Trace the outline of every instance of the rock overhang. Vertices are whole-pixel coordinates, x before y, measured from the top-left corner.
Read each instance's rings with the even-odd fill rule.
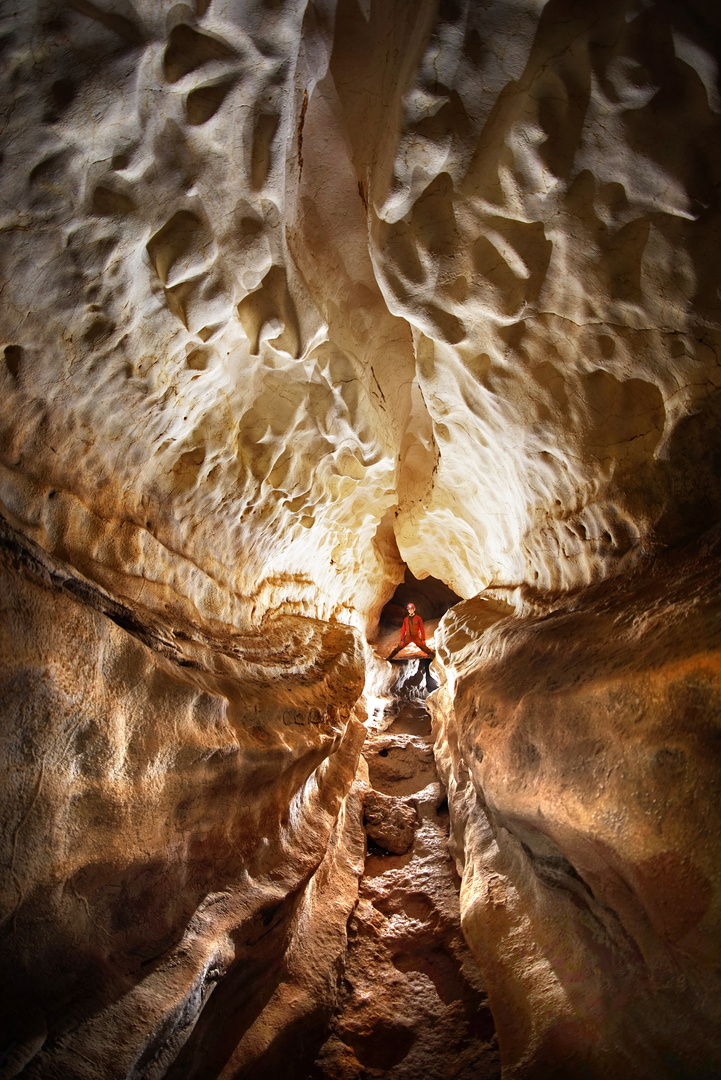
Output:
[[[373,624],[407,564],[418,577],[437,576],[467,599],[488,585],[572,589],[617,572],[655,544],[673,543],[718,514],[718,298],[708,283],[715,266],[718,98],[712,81],[714,28],[690,7],[572,7],[561,21],[554,7],[394,5],[388,8],[231,5],[216,3],[196,9],[142,4],[122,15],[80,4],[47,25],[23,9],[10,18],[6,73],[14,167],[3,173],[5,217],[3,504],[13,521],[40,543],[124,595],[193,608],[203,618],[248,628],[275,610]]]

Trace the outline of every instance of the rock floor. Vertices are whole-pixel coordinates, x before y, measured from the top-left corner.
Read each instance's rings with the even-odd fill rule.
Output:
[[[437,776],[433,754],[430,719],[422,701],[415,700],[402,705],[389,729],[369,735],[364,751],[368,766],[374,807],[385,804],[388,811],[387,834],[368,823],[368,851],[357,907],[349,925],[348,953],[338,1008],[329,1035],[308,1075],[308,1080],[489,1080],[501,1077],[494,1025],[478,969],[461,935],[459,907],[459,880],[448,850],[449,819],[445,792]],[[414,813],[417,822],[411,848],[404,854],[389,854],[387,848],[400,847],[404,825]]]

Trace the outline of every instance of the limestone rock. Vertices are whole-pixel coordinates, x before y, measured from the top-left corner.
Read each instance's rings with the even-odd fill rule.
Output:
[[[66,4],[5,4],[0,42],[3,121],[0,178],[0,436],[2,759],[0,917],[6,1068],[36,1079],[260,1077],[285,1054],[298,1074],[314,1059],[338,995],[362,849],[362,717],[383,714],[364,642],[406,571],[439,579],[467,602],[441,628],[446,683],[436,699],[437,752],[451,796],[465,930],[490,986],[508,1078],[559,1070],[606,1080],[719,1065],[718,958],[717,549],[673,556],[721,519],[721,208],[721,16],[712,0],[242,0],[74,0]],[[368,1048],[366,959],[389,977],[383,1024],[451,1024],[430,989],[444,960],[401,981],[397,949],[425,949],[426,928],[405,938],[387,925],[397,878],[383,872],[358,909],[358,949],[348,964],[361,1009],[353,1021]],[[374,790],[419,804],[440,793],[430,749],[416,732],[394,733],[368,751]],[[421,812],[411,857],[443,846]]]
[[[406,703],[385,733],[371,735],[366,746],[370,784],[395,792],[385,798],[412,809],[418,822],[410,851],[396,855],[369,851],[360,885],[359,901],[349,923],[348,953],[336,1011],[329,1034],[309,1072],[309,1080],[357,1080],[386,1077],[390,1080],[444,1080],[451,1075],[458,1080],[498,1080],[500,1072],[495,1032],[482,980],[461,932],[457,877],[448,850],[448,811],[445,793],[433,768],[429,718],[421,701]],[[394,744],[401,744],[408,764],[415,760],[415,786],[411,793],[413,775],[391,780],[382,753]]]
[[[1,84],[8,112],[0,193],[3,280],[0,445],[0,499],[13,524],[112,592],[162,614],[165,603],[197,622],[251,628],[270,611],[373,623],[408,564],[419,578],[432,573],[468,599],[488,584],[573,588],[624,568],[649,544],[688,537],[721,512],[719,421],[718,185],[721,181],[718,13],[710,3],[559,0],[555,3],[404,0],[384,5],[359,0],[176,4],[104,2],[69,4],[49,19],[35,5],[17,5],[7,16]]]
[[[399,855],[405,854],[412,846],[417,818],[415,810],[405,804],[399,799],[371,790],[364,795],[364,824],[367,836],[387,852]]]
[[[505,1077],[651,1078],[716,1074],[721,1068],[719,952],[721,945],[721,890],[717,873],[721,854],[721,773],[718,752],[721,733],[721,620],[718,536],[704,546],[667,556],[623,579],[606,582],[526,618],[504,616],[502,607],[479,599],[459,605],[441,624],[442,652],[450,678],[431,700],[440,772],[448,786],[456,861],[463,878],[461,901],[464,932],[483,972],[497,1025]]]
[[[60,1075],[85,1080],[166,1076],[246,1075],[253,1063],[281,1053],[300,1025],[306,1033],[309,1065],[332,1010],[364,853],[360,780],[355,779],[365,730],[351,709],[363,685],[362,651],[353,630],[294,617],[266,626],[264,635],[188,640],[181,625],[143,626],[97,587],[6,532],[0,552],[0,681],[3,688],[4,795],[0,819],[3,864],[10,869],[0,880],[0,1015],[6,1066],[40,1080]]]

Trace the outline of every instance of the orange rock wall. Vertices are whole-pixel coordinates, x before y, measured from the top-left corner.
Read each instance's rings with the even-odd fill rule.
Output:
[[[717,540],[710,551],[680,554],[522,618],[508,617],[499,603],[482,597],[457,606],[440,625],[448,680],[431,701],[438,759],[449,790],[457,864],[463,876],[461,902],[464,931],[484,974],[498,1030],[505,1077],[635,1077],[712,1076],[721,1066],[719,954],[721,947],[721,801],[721,616]]]
[[[248,628],[273,611],[372,624],[408,565],[418,578],[431,573],[468,599],[488,584],[575,588],[631,565],[643,550],[698,532],[721,511],[717,454],[719,418],[719,20],[714,4],[591,0],[516,3],[320,1],[98,4],[77,1],[50,17],[22,4],[7,16],[1,77],[8,108],[0,198],[2,244],[0,503],[18,527],[108,589],[161,610],[166,603],[196,619]]]
[[[287,1026],[289,1040],[301,1025],[311,1058],[331,1010],[364,853],[360,796],[355,776],[365,730],[352,711],[363,684],[363,656],[354,630],[293,617],[266,626],[262,636],[193,640],[171,625],[142,626],[99,590],[6,535],[2,547],[2,641],[0,671],[4,689],[2,843],[0,1016],[6,1076],[52,1077],[163,1076],[180,1052],[179,1076],[237,1074],[267,1053]],[[219,998],[194,1029],[210,994]]]
[[[65,5],[6,4],[0,38],[3,120],[0,171],[0,514],[4,531],[2,693],[2,934],[10,1070],[37,1077],[88,1075],[96,1059],[107,1076],[181,1077],[275,1067],[289,1040],[313,1042],[333,1001],[362,847],[355,769],[362,732],[354,711],[363,685],[362,640],[406,571],[442,580],[466,601],[441,630],[447,684],[437,700],[438,749],[451,791],[467,935],[490,982],[508,1075],[622,1076],[719,1067],[714,956],[718,853],[713,550],[677,558],[721,517],[720,17],[712,0],[71,0]],[[487,632],[485,589],[496,608]]]

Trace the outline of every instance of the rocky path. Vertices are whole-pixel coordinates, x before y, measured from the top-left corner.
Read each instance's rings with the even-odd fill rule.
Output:
[[[324,1044],[309,1075],[309,1080],[497,1080],[500,1071],[494,1026],[478,970],[463,939],[460,927],[457,874],[448,853],[448,810],[444,792],[435,770],[429,717],[421,700],[404,704],[389,729],[369,736],[364,753],[368,764],[370,789],[366,802],[368,850],[358,906],[350,922],[348,952],[339,1005],[328,1040]]]

